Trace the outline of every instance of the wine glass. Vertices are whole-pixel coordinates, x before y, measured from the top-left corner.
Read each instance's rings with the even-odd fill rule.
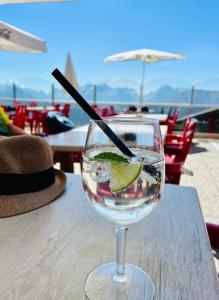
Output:
[[[116,224],[116,262],[100,265],[89,274],[86,280],[85,290],[87,298],[91,300],[101,299],[102,300],[140,299],[149,300],[153,299],[155,288],[153,283],[149,276],[142,270],[136,266],[125,263],[126,234],[128,225],[139,221],[145,217],[154,209],[160,198],[163,189],[164,181],[164,166],[163,145],[160,130],[159,121],[153,119],[115,118],[105,118],[102,120],[92,120],[89,126],[83,160],[83,187],[91,205],[101,216]],[[100,128],[104,128],[104,124],[107,124],[118,137],[129,149],[133,155],[131,158],[122,153]]]

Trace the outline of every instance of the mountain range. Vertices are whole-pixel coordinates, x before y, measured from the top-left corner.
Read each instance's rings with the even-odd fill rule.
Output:
[[[173,87],[170,85],[162,85],[151,92],[145,92],[144,98],[144,102],[162,102],[185,103],[191,103],[191,88],[185,87],[181,88]],[[96,95],[97,101],[107,101],[111,102],[115,101],[124,102],[133,102],[137,103],[139,100],[139,96],[137,92],[134,88],[122,87],[113,87],[107,84],[98,84],[96,87]],[[51,93],[49,88],[40,90],[41,89],[37,89],[37,85],[31,88],[26,87],[26,85],[16,85],[16,98],[24,98],[32,100],[35,99],[43,99],[47,100],[51,99]],[[196,89],[194,92],[193,103],[200,104],[219,104],[219,91],[213,90]],[[92,101],[94,97],[94,85],[90,84],[86,84],[80,88],[80,92],[88,101]],[[0,84],[0,98],[13,98],[13,90],[12,85],[6,84]],[[70,99],[67,93],[64,93],[64,91],[58,88],[55,88],[55,100]]]

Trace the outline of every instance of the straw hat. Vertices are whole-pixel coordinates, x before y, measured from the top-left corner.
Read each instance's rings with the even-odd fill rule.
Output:
[[[33,210],[47,204],[59,196],[63,191],[65,186],[66,180],[65,174],[61,171],[54,169],[51,149],[47,142],[42,138],[29,135],[19,135],[21,136],[5,137],[0,137],[0,217],[5,217],[19,214]]]

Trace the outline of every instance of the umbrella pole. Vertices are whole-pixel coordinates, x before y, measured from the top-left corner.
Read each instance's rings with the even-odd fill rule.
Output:
[[[139,103],[140,101],[139,105],[140,103],[140,107],[141,109],[143,104],[144,90],[144,83],[145,67],[145,63],[146,62],[142,61],[142,75],[140,89],[140,99]]]
[[[17,84],[13,83],[13,99],[16,100],[16,85]]]
[[[194,99],[195,88],[196,87],[192,86],[191,93],[190,105],[191,103],[190,112],[191,114],[192,112],[192,111]]]

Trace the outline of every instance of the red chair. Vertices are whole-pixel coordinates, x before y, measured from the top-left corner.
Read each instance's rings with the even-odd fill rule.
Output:
[[[170,107],[167,117],[167,119],[163,121],[161,119],[160,124],[163,125],[169,125],[167,124],[168,120],[173,120],[174,116],[176,112],[176,108],[172,107]]]
[[[188,126],[186,126],[186,131],[187,132],[183,133],[183,140],[180,139],[179,141],[175,140],[168,142],[165,141],[164,146],[164,150],[165,154],[172,155],[181,155],[181,157],[186,157],[187,154],[191,145],[192,144],[188,142],[192,142],[193,137],[196,129],[197,122],[195,119],[191,119]]]
[[[60,111],[60,104],[56,104],[54,105],[55,111]]]
[[[25,114],[21,112],[22,113],[16,113],[13,117],[13,124],[18,127],[22,129],[26,128],[25,127],[25,118],[26,118]]]
[[[67,117],[69,117],[70,109],[70,105],[71,104],[68,103],[64,104],[64,106],[62,110],[62,113]]]
[[[34,120],[33,116],[29,116],[28,114],[26,105],[18,105],[16,108],[15,115],[10,118],[13,120],[13,124],[23,129],[25,128],[25,122],[28,122],[30,127],[31,133],[32,135],[33,133],[33,126]]]
[[[192,133],[191,136],[186,139],[183,145],[183,148],[177,151],[178,152],[174,151],[170,154],[165,154],[165,166],[166,178],[165,182],[167,183],[178,184],[180,183],[181,173],[182,175],[184,163],[188,153],[191,146],[192,140]],[[172,154],[175,153],[177,153],[176,154]]]
[[[180,109],[176,108],[171,108],[169,111],[168,116],[166,121],[160,121],[160,125],[167,125],[168,127],[168,131],[166,131],[170,134],[172,134],[174,127],[177,121]],[[174,115],[173,113],[174,111]]]
[[[174,145],[168,148],[164,148],[165,150],[165,157],[166,179],[166,183],[179,184],[181,175],[183,170],[183,166],[190,149],[192,142],[192,141],[196,127],[196,121],[192,118],[190,126],[190,130],[187,131],[185,139],[182,143],[180,142],[179,146]]]
[[[167,144],[171,142],[171,143],[175,141],[176,142],[183,142],[185,138],[187,130],[188,130],[191,120],[191,115],[187,118],[186,122],[183,132],[181,135],[174,134],[169,133],[169,134],[167,133],[165,140],[165,144]]]
[[[115,111],[115,109],[113,105],[112,104],[109,108],[109,116],[114,116],[119,114]]]
[[[177,109],[176,110],[176,111],[172,119],[167,120],[168,132],[170,134],[172,134],[173,130],[178,118],[179,112],[181,110]]]
[[[219,259],[219,225],[208,223],[206,223],[208,234],[211,246],[212,250],[213,248],[213,253],[215,257]]]
[[[106,107],[107,108],[103,108],[101,111],[101,116],[104,117],[108,117],[109,115],[109,109]]]

